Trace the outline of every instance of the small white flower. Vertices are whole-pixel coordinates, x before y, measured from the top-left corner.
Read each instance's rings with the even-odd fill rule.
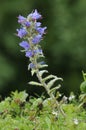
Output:
[[[52,114],[56,116],[58,116],[58,112],[53,111]]]
[[[69,97],[69,101],[72,101],[75,97],[76,96],[72,95]]]
[[[74,124],[76,125],[80,124],[79,123],[78,119],[74,119]]]
[[[62,98],[65,100],[67,100],[67,97],[65,96]]]
[[[65,96],[63,96],[63,99],[62,99],[64,103],[67,103],[67,99],[69,99]]]

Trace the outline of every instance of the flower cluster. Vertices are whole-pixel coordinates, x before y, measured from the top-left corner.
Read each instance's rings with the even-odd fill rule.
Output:
[[[38,20],[42,18],[41,13],[40,15],[36,9],[35,10],[35,11],[31,13],[26,17],[24,17],[20,15],[18,17],[18,23],[21,24],[21,28],[19,29],[17,29],[17,35],[19,38],[23,38],[24,40],[20,43],[18,44],[24,49],[25,53],[25,56],[29,58],[31,62],[31,63],[30,67],[31,65],[32,67],[35,66],[31,64],[34,64],[33,62],[33,58],[36,57],[36,59],[40,56],[38,55],[43,55],[43,53],[40,44],[39,46],[39,42],[43,39],[43,35],[45,34],[45,31],[47,27],[41,27],[41,22],[38,22]]]
[[[19,38],[23,38],[24,40],[20,43],[18,44],[24,49],[25,55],[25,56],[29,58],[30,62],[30,64],[28,66],[28,70],[31,69],[31,75],[33,76],[35,73],[37,77],[39,82],[34,81],[30,81],[29,84],[32,85],[40,86],[44,87],[47,93],[54,102],[54,104],[56,104],[57,105],[53,108],[55,109],[58,108],[58,112],[59,110],[63,115],[64,116],[65,116],[64,111],[61,109],[57,100],[57,95],[58,95],[58,98],[60,94],[57,94],[56,93],[57,91],[60,87],[59,85],[54,87],[54,88],[52,87],[57,80],[62,80],[62,78],[58,78],[57,76],[50,74],[52,75],[48,74],[50,75],[44,77],[44,73],[48,73],[48,71],[44,69],[44,68],[48,66],[44,61],[41,61],[41,58],[44,57],[40,44],[39,44],[42,39],[43,39],[43,35],[45,34],[45,31],[47,27],[41,27],[41,22],[37,21],[40,20],[42,18],[41,13],[40,15],[36,9],[35,11],[31,13],[26,17],[22,17],[24,16],[19,15],[18,19],[18,23],[21,24],[21,28],[19,29],[17,29],[17,35]],[[56,115],[59,113],[54,113],[54,115]],[[56,97],[54,96],[56,95]]]

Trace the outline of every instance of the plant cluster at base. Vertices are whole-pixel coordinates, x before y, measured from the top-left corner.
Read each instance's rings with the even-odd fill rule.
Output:
[[[40,59],[44,58],[43,52],[41,47],[39,43],[43,38],[44,33],[45,35],[45,31],[47,27],[41,27],[41,22],[37,21],[40,20],[42,18],[41,13],[40,15],[36,9],[35,11],[31,13],[26,17],[22,17],[24,16],[19,15],[18,19],[18,23],[22,26],[21,27],[20,29],[17,29],[17,36],[24,39],[21,43],[18,44],[24,49],[23,52],[25,52],[25,55],[28,59],[29,57],[30,64],[28,66],[28,70],[32,69],[31,70],[32,77],[35,73],[37,77],[39,81],[40,82],[30,81],[29,84],[34,85],[40,86],[44,87],[50,97],[54,100],[57,105],[58,110],[63,113],[64,116],[64,113],[60,107],[58,102],[57,99],[59,96],[60,95],[58,91],[57,95],[56,92],[60,87],[60,85],[56,86],[53,89],[52,87],[57,80],[62,80],[62,78],[58,78],[57,76],[51,74],[46,76],[47,77],[42,76],[45,74],[43,73],[48,73],[48,71],[44,69],[44,68],[48,66],[43,60]]]
[[[58,111],[51,111],[53,110],[53,106],[57,104],[54,104],[53,99],[51,102],[50,98],[44,100],[43,102],[43,97],[36,98],[28,96],[28,93],[24,92],[26,91],[22,91],[20,92],[16,91],[11,93],[11,96],[10,96],[6,98],[2,101],[0,103],[0,130],[85,130],[86,128],[86,107],[84,110],[81,106],[81,108],[78,108],[79,100],[78,103],[76,99],[75,99],[72,101],[67,103],[63,103],[62,106],[67,116],[64,118],[61,113],[59,114],[58,115]]]

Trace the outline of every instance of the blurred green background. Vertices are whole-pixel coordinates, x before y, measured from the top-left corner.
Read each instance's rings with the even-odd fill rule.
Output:
[[[43,40],[42,45],[44,52],[45,56],[45,60],[49,66],[48,71],[49,69],[49,72],[63,78],[64,82],[62,83],[62,87],[61,92],[66,94],[67,95],[72,91],[74,91],[77,95],[79,92],[79,86],[82,81],[83,80],[81,71],[84,70],[86,73],[86,18],[86,1],[84,0],[52,0],[54,1],[46,0],[0,0],[0,94],[4,96],[8,95],[11,91],[18,89],[18,90],[22,90],[26,89],[30,94],[37,93],[41,93],[45,90],[42,90],[34,86],[33,87],[28,85],[27,83],[34,78],[35,80],[35,77],[31,78],[30,72],[27,71],[28,60],[29,59],[25,58],[24,53],[21,53],[20,50],[21,49],[18,44],[21,40],[15,35],[16,31],[16,28],[20,28],[17,22],[17,18],[19,14],[26,16],[30,13],[35,9],[39,9],[38,10],[43,16],[42,25],[48,27],[47,31],[47,35],[44,38],[44,42]]]

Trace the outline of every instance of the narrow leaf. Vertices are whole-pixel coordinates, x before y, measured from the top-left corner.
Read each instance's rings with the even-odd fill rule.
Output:
[[[46,56],[42,55],[39,55],[38,58],[44,58]]]
[[[28,83],[31,85],[42,86],[43,86],[43,85],[37,82],[31,81]]]
[[[53,80],[52,78],[52,80],[47,83],[49,84],[47,84],[49,88],[51,88],[55,82],[55,81],[60,80],[62,80],[62,78],[59,78],[55,76]]]
[[[60,85],[59,85],[55,87],[50,90],[49,93],[51,93],[57,90],[62,86]]]
[[[31,72],[32,77],[36,72],[37,70],[36,69],[32,69]]]
[[[57,77],[53,75],[50,75],[46,77],[42,80],[45,81],[49,79]]]
[[[48,66],[47,64],[42,64],[44,65],[39,65],[39,68],[49,67]]]
[[[48,73],[48,71],[47,70],[43,70],[39,71],[39,73],[41,77],[44,73]]]

